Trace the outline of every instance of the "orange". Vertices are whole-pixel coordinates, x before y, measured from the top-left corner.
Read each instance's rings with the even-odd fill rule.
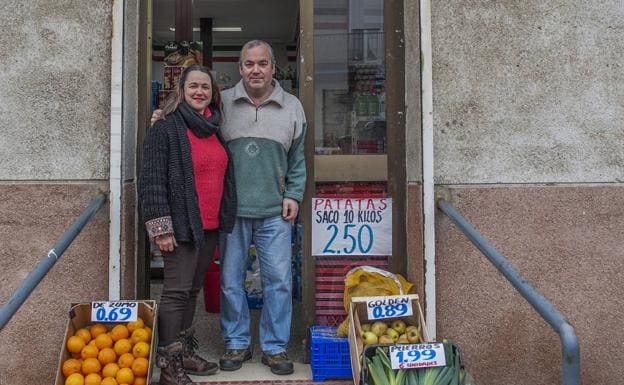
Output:
[[[84,385],[101,385],[102,379],[102,378],[99,374],[95,373],[91,373],[87,375],[84,380]]]
[[[79,373],[74,373],[67,377],[65,381],[65,385],[84,385],[84,377]]]
[[[131,353],[123,353],[118,359],[118,363],[120,368],[130,368],[135,358]]]
[[[86,344],[82,338],[77,336],[70,336],[67,341],[67,350],[71,353],[80,353]]]
[[[81,369],[81,365],[82,365],[80,361],[76,359],[70,358],[63,362],[62,369],[63,375],[66,377],[74,373],[80,373]]]
[[[101,385],[118,385],[118,384],[115,378],[111,377],[106,377],[102,380]]]
[[[141,377],[146,375],[148,371],[149,363],[147,359],[142,357],[137,357],[133,362],[131,368],[135,376]]]
[[[115,352],[118,356],[121,356],[122,354],[130,352],[132,348],[132,346],[131,342],[127,339],[121,339],[117,341],[116,341],[113,348]]]
[[[144,342],[137,342],[132,349],[132,354],[136,357],[143,357],[145,358],[149,356],[150,350],[150,346],[148,343]]]
[[[98,356],[99,350],[96,346],[90,345],[86,345],[81,351],[81,357],[83,360],[87,358],[95,358]]]
[[[147,385],[147,381],[146,377],[135,377],[135,379],[133,385]]]
[[[87,375],[91,373],[96,373],[100,372],[101,368],[101,365],[99,361],[95,358],[88,358],[83,361],[81,370],[84,375]]]
[[[129,368],[121,368],[117,373],[115,378],[119,384],[132,384],[134,381],[134,375],[131,369]]]
[[[100,351],[97,357],[101,364],[104,365],[116,362],[117,358],[117,356],[113,349],[109,348],[105,348],[101,350]]]
[[[102,376],[105,377],[115,377],[115,376],[117,372],[120,368],[118,364],[116,363],[109,363],[104,366],[102,370]]]
[[[107,332],[107,328],[104,324],[98,323],[96,323],[91,326],[89,330],[92,337],[92,338],[96,338],[99,335]]]
[[[110,348],[112,347],[114,342],[113,341],[111,337],[107,334],[105,333],[101,333],[103,334],[99,334],[95,339],[94,338],[95,344],[99,349]]]
[[[145,327],[144,326],[144,322],[141,317],[137,317],[137,319],[136,321],[128,322],[127,324],[127,328],[131,334],[132,333],[136,330],[136,329]]]
[[[150,340],[150,336],[146,330],[142,328],[138,328],[132,332],[132,334],[130,338],[131,343],[135,344],[138,342],[149,342]]]
[[[122,339],[127,339],[129,336],[129,332],[126,326],[124,325],[118,324],[111,329],[111,336],[113,340],[114,341],[118,341]]]
[[[145,326],[144,328],[148,333],[148,334],[150,337],[151,339],[152,334],[152,330],[149,326]]]
[[[87,345],[89,346],[93,346],[97,347],[95,339],[92,339],[92,341],[91,339]]]
[[[83,339],[85,343],[89,343],[92,338],[90,332],[85,328],[79,328],[74,335],[79,337]]]

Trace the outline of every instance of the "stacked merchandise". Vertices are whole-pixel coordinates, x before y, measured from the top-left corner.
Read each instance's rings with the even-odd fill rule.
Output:
[[[293,300],[302,301],[302,263],[303,259],[302,240],[302,231],[303,231],[301,223],[297,220],[293,227],[292,233],[293,253],[292,251],[293,259],[292,266]]]
[[[248,264],[245,281],[245,288],[248,305],[250,309],[261,309],[263,305],[263,295],[260,271],[260,266],[257,251],[254,245],[251,245],[248,252]]]
[[[162,108],[164,101],[171,95],[178,85],[180,76],[183,69],[190,65],[203,63],[203,47],[202,42],[191,42],[183,41],[178,43],[173,41],[167,43],[164,48],[165,53],[164,62],[165,64],[163,77],[164,82],[162,88],[158,94],[158,107]]]
[[[353,104],[351,118],[351,128],[355,141],[354,153],[361,154],[386,154],[386,131],[385,122],[386,118],[385,91],[384,83],[385,79],[384,65],[370,64],[359,64],[350,66],[350,81],[353,98]]]

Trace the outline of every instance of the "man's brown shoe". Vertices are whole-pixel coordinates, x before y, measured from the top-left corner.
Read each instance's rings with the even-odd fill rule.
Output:
[[[290,360],[285,352],[281,352],[273,355],[263,353],[262,359],[262,363],[270,367],[272,373],[279,375],[285,375],[292,374],[294,371],[293,363]]]
[[[220,358],[219,363],[220,369],[226,371],[233,371],[237,370],[241,368],[244,361],[250,360],[252,357],[252,353],[250,347],[243,349],[226,349],[225,354]]]

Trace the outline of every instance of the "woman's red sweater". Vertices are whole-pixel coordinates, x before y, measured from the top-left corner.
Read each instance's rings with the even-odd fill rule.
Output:
[[[197,193],[200,213],[204,229],[208,230],[217,229],[219,226],[219,212],[223,190],[223,183],[228,161],[228,157],[226,152],[216,135],[203,138],[196,137],[189,128],[187,132],[191,147],[191,155],[193,164],[195,184]],[[203,116],[210,117],[212,113],[209,108],[206,108]]]

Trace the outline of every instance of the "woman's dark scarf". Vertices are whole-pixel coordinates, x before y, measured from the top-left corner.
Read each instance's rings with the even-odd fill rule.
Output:
[[[209,107],[211,109],[212,115],[207,118],[191,108],[184,100],[178,106],[176,111],[196,137],[203,138],[208,137],[215,133],[219,130],[220,116],[219,110],[211,104]]]

